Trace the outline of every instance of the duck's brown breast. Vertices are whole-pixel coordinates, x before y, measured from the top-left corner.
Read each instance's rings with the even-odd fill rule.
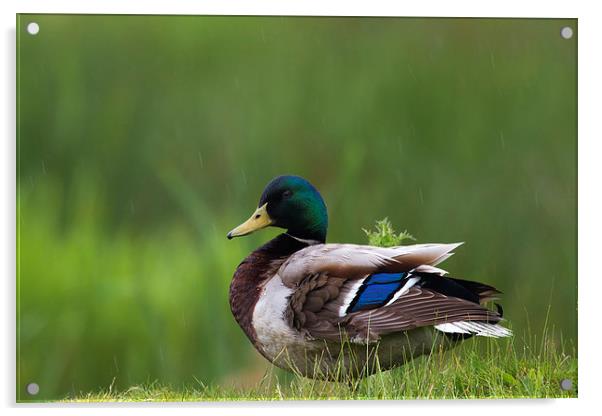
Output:
[[[229,297],[231,310],[237,322],[251,341],[256,346],[257,337],[252,323],[254,310],[265,284],[277,271],[282,264],[290,255],[306,246],[297,240],[285,234],[281,234],[263,246],[253,252],[237,267],[230,286]]]

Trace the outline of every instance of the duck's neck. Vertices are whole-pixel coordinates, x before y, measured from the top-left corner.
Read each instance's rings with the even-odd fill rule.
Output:
[[[290,224],[286,234],[302,241],[309,241],[313,244],[318,243],[324,243],[326,239],[328,223],[328,219],[325,209],[324,212],[320,211],[310,219],[305,219],[305,221],[299,224]]]
[[[286,235],[306,245],[306,246],[325,243],[324,242],[324,240],[322,240],[315,238],[303,238],[295,236],[288,232],[284,235]]]
[[[285,260],[298,250],[307,247],[310,243],[286,234],[281,234],[251,253],[238,267],[235,272],[231,283],[229,296],[231,309],[234,317],[251,341],[255,343],[255,332],[252,326],[253,311],[258,300],[264,283],[273,276]]]

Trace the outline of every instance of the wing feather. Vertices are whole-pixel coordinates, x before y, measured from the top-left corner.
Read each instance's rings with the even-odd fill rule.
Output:
[[[281,267],[278,273],[284,284],[292,288],[301,282],[306,276],[322,273],[327,273],[332,276],[339,276],[349,279],[363,278],[367,275],[380,272],[393,273],[409,271],[423,265],[434,266],[449,257],[451,251],[463,243],[453,244],[421,244],[386,248],[362,245],[344,244],[324,244],[312,245],[293,254]]]
[[[294,289],[289,302],[288,316],[290,325],[314,339],[339,340],[342,333],[351,338],[370,341],[379,339],[383,335],[410,330],[418,327],[444,325],[440,328],[451,328],[460,331],[470,327],[475,331],[487,332],[487,327],[478,325],[494,325],[502,319],[499,313],[488,309],[478,303],[489,299],[499,292],[493,287],[478,283],[442,277],[447,272],[435,266],[449,257],[459,244],[425,244],[386,248],[345,244],[321,244],[308,247],[295,253],[279,268],[278,275],[285,285]],[[409,285],[385,304],[369,309],[350,312],[348,306],[367,277],[379,273],[396,273],[411,272],[407,279],[430,280],[432,287],[423,287],[419,284]],[[463,298],[463,294],[449,293],[432,283],[437,279],[453,280],[475,295],[474,301]],[[463,322],[455,327],[445,327],[446,323]]]

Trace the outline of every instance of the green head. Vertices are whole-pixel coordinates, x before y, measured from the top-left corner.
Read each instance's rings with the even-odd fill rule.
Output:
[[[262,194],[256,211],[247,221],[228,233],[228,238],[247,235],[256,230],[270,226],[274,226],[286,229],[287,233],[297,238],[315,240],[325,242],[328,222],[327,208],[320,194],[312,184],[302,177],[289,175],[276,177],[268,184]]]

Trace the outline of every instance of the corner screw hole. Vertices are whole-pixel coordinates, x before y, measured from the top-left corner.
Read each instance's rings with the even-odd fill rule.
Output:
[[[567,26],[562,28],[560,33],[562,37],[562,38],[567,39],[567,40],[572,38],[573,36],[573,30],[571,27]]]
[[[38,384],[36,383],[31,383],[27,385],[26,389],[28,394],[34,396],[38,394],[40,389]]]
[[[27,25],[27,32],[31,35],[36,35],[38,34],[40,29],[39,25],[35,22],[32,22]]]
[[[560,385],[561,389],[565,391],[569,391],[573,389],[573,384],[572,380],[568,379],[563,379],[560,383]]]

